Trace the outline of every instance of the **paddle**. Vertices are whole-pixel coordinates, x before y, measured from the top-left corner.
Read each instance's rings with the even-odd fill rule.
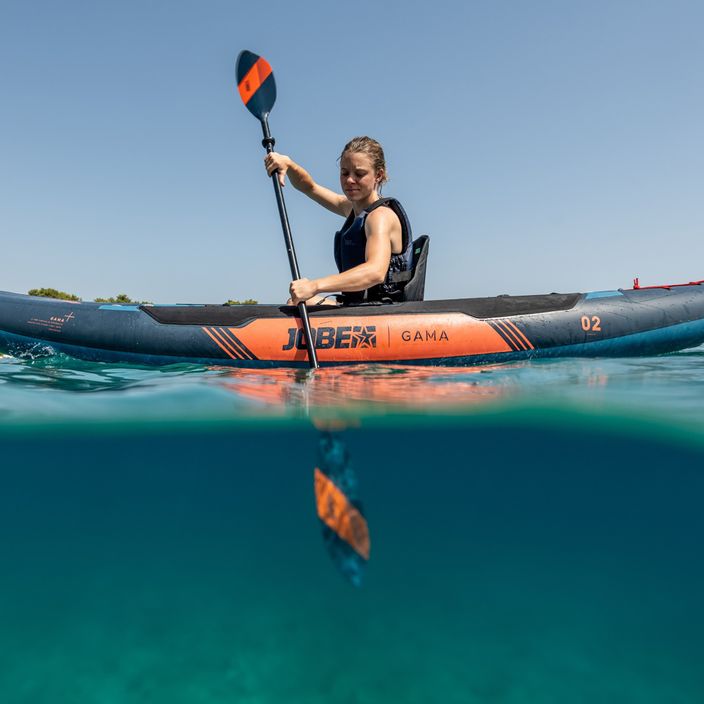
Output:
[[[350,453],[340,431],[345,427],[339,424],[313,421],[320,431],[318,451],[318,463],[314,471],[314,486],[317,512],[321,525],[324,542],[329,555],[340,572],[357,588],[361,585],[370,554],[370,538],[368,526],[359,496],[357,476],[352,466]]]
[[[245,106],[260,121],[264,136],[262,143],[268,153],[272,152],[275,142],[269,130],[268,117],[274,105],[276,97],[276,88],[272,68],[265,59],[245,49],[238,55],[236,67],[238,89]],[[274,187],[284,238],[286,245],[292,278],[296,280],[301,278],[281,186],[276,171],[271,176]],[[319,368],[306,305],[303,301],[298,304],[298,311],[302,322],[309,363],[312,369]]]

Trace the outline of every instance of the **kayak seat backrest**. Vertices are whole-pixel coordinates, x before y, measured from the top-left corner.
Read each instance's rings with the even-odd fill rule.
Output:
[[[426,235],[422,235],[413,241],[413,252],[412,267],[410,271],[392,275],[393,279],[400,281],[405,280],[407,281],[403,289],[402,296],[402,301],[420,301],[424,300],[424,293],[427,261],[430,237]]]

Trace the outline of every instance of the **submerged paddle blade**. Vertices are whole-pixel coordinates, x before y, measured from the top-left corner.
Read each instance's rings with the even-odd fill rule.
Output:
[[[236,67],[238,90],[243,102],[249,111],[260,120],[264,120],[273,107],[276,99],[276,87],[273,73],[270,65],[265,59],[249,51],[245,50],[238,55]]]
[[[360,586],[370,553],[370,540],[368,526],[357,496],[357,480],[350,464],[349,453],[345,444],[340,437],[324,431],[319,442],[319,467],[315,468],[314,483],[317,513],[322,525],[323,536],[326,548],[336,566],[354,586]]]

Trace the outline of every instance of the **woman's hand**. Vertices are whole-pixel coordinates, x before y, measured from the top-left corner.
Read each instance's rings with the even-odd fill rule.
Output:
[[[282,187],[285,186],[285,176],[291,164],[291,159],[287,156],[275,152],[271,152],[264,158],[265,167],[269,176],[271,176],[274,172],[278,172],[279,181]]]
[[[317,282],[304,278],[291,282],[289,290],[291,297],[291,302],[295,305],[306,301],[319,293]]]

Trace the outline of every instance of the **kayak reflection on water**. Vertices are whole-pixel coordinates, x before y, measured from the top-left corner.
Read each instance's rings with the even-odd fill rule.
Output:
[[[321,368],[311,375],[307,369],[229,369],[217,378],[217,383],[223,385],[238,396],[263,403],[268,410],[275,409],[285,412],[302,410],[306,415],[314,408],[319,415],[363,407],[366,412],[376,407],[384,413],[405,409],[452,408],[497,400],[509,394],[511,388],[502,383],[496,384],[491,373],[500,367],[489,365],[478,367],[421,367],[365,364],[349,366]],[[500,370],[507,370],[506,365],[501,365]]]

